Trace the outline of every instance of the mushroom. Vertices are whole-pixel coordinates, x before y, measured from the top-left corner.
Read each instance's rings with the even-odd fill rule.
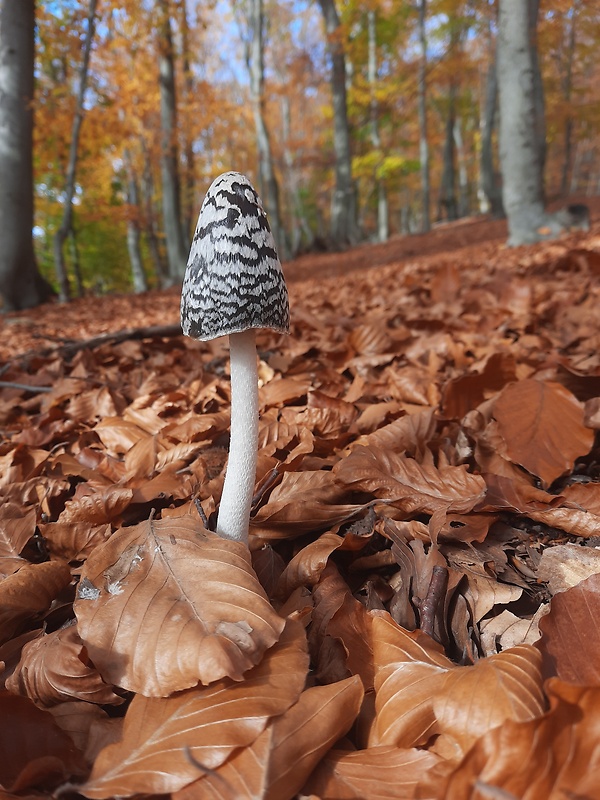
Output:
[[[205,341],[229,334],[230,353],[231,407],[230,448],[221,500],[218,511],[216,532],[224,538],[248,542],[250,512],[255,483],[258,441],[258,377],[255,329],[269,329],[283,333],[289,333],[289,304],[287,290],[275,244],[260,198],[246,177],[238,172],[226,172],[215,179],[209,188],[201,208],[189,255],[181,296],[181,326],[184,334]]]

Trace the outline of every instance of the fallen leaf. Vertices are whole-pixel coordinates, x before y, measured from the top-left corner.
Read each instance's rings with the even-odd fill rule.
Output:
[[[277,644],[266,653],[261,663],[247,674],[244,681],[238,683],[225,679],[209,686],[192,688],[167,698],[147,698],[140,694],[134,697],[125,717],[122,741],[105,748],[99,755],[88,781],[77,790],[86,797],[98,799],[139,794],[163,794],[177,791],[198,778],[205,769],[215,770],[238,748],[251,745],[262,732],[271,718],[282,714],[297,701],[304,687],[308,665],[304,630],[298,622],[288,621],[285,630]]]
[[[264,652],[277,641],[284,622],[271,607],[252,569],[247,547],[240,543],[224,539],[205,529],[197,518],[187,515],[161,520],[149,520],[131,528],[123,528],[94,550],[85,564],[74,607],[81,635],[91,659],[106,682],[149,696],[165,696],[200,683],[207,684],[227,676],[241,681],[244,673],[260,660]]]
[[[595,574],[566,591],[556,594],[552,599],[549,612],[540,622],[542,638],[536,645],[540,650],[544,658],[544,669],[546,676],[556,675],[564,681],[590,686],[600,686],[600,574]]]
[[[529,379],[512,383],[502,391],[494,403],[493,410],[504,444],[504,456],[540,478],[545,487],[572,468],[575,458],[587,454],[593,443],[594,435],[592,430],[585,427],[583,407],[569,391],[559,384]]]
[[[200,795],[206,799],[235,800],[244,797],[260,797],[266,800],[290,800],[295,797],[316,765],[335,742],[348,731],[359,711],[363,695],[362,685],[358,677],[351,677],[338,683],[310,688],[303,692],[297,703],[280,716],[274,719],[252,745],[241,750],[217,770],[175,794],[173,800],[192,800]]]

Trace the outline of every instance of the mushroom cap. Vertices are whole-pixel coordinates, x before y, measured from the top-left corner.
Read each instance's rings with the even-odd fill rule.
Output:
[[[241,332],[253,328],[265,328],[285,333],[289,332],[289,305],[288,294],[275,243],[260,198],[246,177],[238,172],[226,172],[215,179],[209,188],[201,208],[183,282],[181,300],[181,323],[184,334],[200,340],[208,340],[224,335]]]

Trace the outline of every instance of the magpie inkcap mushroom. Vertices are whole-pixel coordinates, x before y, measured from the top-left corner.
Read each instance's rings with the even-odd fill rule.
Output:
[[[289,305],[288,294],[275,243],[260,198],[246,177],[238,172],[227,172],[215,179],[209,188],[201,208],[183,283],[181,299],[181,323],[184,334],[205,341],[229,334],[230,344],[231,406],[231,425],[229,457],[217,521],[217,533],[224,537],[247,542],[250,511],[255,482],[258,438],[258,381],[255,329],[269,329],[282,333],[289,333]]]

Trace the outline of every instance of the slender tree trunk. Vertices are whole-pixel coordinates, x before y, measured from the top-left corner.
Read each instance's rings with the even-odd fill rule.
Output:
[[[567,113],[564,125],[563,138],[563,163],[561,173],[561,195],[565,196],[568,192],[572,155],[572,145],[573,119],[570,108],[573,85],[573,64],[576,41],[576,24],[577,16],[580,6],[580,2],[574,2],[568,20],[568,34],[566,52],[566,63],[563,67],[562,90],[564,100],[567,107]]]
[[[368,34],[368,81],[370,89],[370,128],[371,142],[375,150],[381,151],[381,138],[379,129],[378,106],[375,92],[377,79],[377,48],[376,25],[376,12],[372,8],[367,12]],[[377,196],[377,240],[383,242],[389,238],[388,206],[387,191],[384,179],[376,176],[375,181]]]
[[[530,51],[533,75],[534,116],[535,133],[541,166],[542,186],[542,197],[544,193],[544,172],[546,160],[547,146],[546,137],[545,104],[543,85],[537,43],[537,28],[540,0],[521,0],[528,3],[529,14],[528,23]]]
[[[327,48],[331,61],[331,81],[334,124],[335,186],[332,204],[331,227],[331,235],[334,243],[339,246],[357,241],[356,211],[357,207],[355,189],[352,178],[350,132],[347,111],[346,80],[346,61],[339,17],[334,0],[318,0],[324,19],[327,38]]]
[[[289,195],[289,203],[292,215],[292,222],[291,253],[296,254],[301,248],[303,239],[306,247],[310,247],[315,239],[305,215],[298,185],[298,178],[290,145],[291,113],[289,97],[282,93],[281,97],[282,133],[283,153],[286,175],[286,184]]]
[[[454,139],[456,150],[458,166],[458,184],[459,188],[458,207],[458,213],[459,217],[465,217],[469,212],[470,207],[469,196],[469,187],[467,162],[462,134],[460,117],[455,120],[454,133]]]
[[[195,190],[194,172],[195,158],[193,147],[193,139],[191,132],[185,131],[184,144],[184,160],[185,164],[182,220],[183,230],[182,234],[184,242],[189,242],[193,234],[196,213],[194,208]],[[189,27],[187,12],[187,6],[185,0],[181,0],[180,5],[181,36],[182,42],[182,60],[184,99],[189,111],[194,104],[194,80],[190,62]]]
[[[162,287],[168,284],[168,271],[161,254],[160,248],[156,231],[156,221],[157,213],[155,209],[154,192],[154,182],[152,174],[152,166],[149,152],[145,143],[142,138],[141,145],[144,159],[141,185],[142,189],[144,209],[144,228],[151,259],[158,285]]]
[[[430,215],[430,177],[429,150],[427,126],[427,89],[426,85],[427,71],[427,43],[425,22],[426,18],[426,0],[419,0],[418,9],[418,31],[420,47],[420,55],[418,71],[418,109],[420,149],[420,162],[422,193],[422,232],[428,232],[431,226]]]
[[[179,166],[177,139],[177,108],[175,78],[175,63],[171,27],[169,0],[158,0],[160,16],[159,69],[160,98],[161,140],[162,206],[167,255],[169,283],[175,283],[182,280],[187,262],[188,248],[183,238],[181,216]]]
[[[543,155],[540,139],[540,132],[543,128],[539,117],[540,109],[536,78],[535,37],[531,27],[534,18],[531,12],[532,7],[537,7],[537,0],[500,0],[499,11],[498,54],[498,76],[500,96],[500,154],[503,177],[503,202],[508,217],[509,233],[508,245],[517,245],[536,241],[540,238],[539,229],[547,225],[548,219],[544,211],[543,190]]]
[[[495,125],[498,96],[497,61],[497,55],[495,47],[486,76],[485,97],[484,108],[480,126],[481,134],[480,175],[481,188],[489,205],[489,209],[494,217],[504,216],[504,210],[502,202],[502,194],[494,164],[493,141],[493,136]]]
[[[61,224],[55,235],[54,244],[55,267],[59,288],[59,301],[68,302],[70,295],[70,288],[64,258],[63,248],[73,223],[73,197],[74,199],[80,135],[84,114],[84,101],[88,78],[91,49],[95,29],[97,0],[89,0],[86,35],[84,43],[82,61],[79,73],[79,86],[71,134],[70,146],[66,172],[63,213]]]
[[[250,37],[246,53],[246,60],[250,78],[250,93],[257,140],[261,192],[272,231],[279,251],[282,257],[287,257],[288,251],[283,225],[281,219],[279,203],[279,190],[274,168],[270,138],[265,119],[264,68],[264,21],[263,0],[250,0],[249,17]]]
[[[39,274],[35,259],[32,237],[34,205],[32,151],[33,147],[34,48],[35,7],[33,0],[0,0],[0,243],[0,291],[3,311],[18,310],[38,305],[50,296],[51,288]]]
[[[443,154],[443,166],[440,189],[439,214],[440,219],[444,217],[448,220],[456,220],[458,216],[458,211],[456,195],[456,179],[455,128],[456,116],[455,112],[456,96],[456,86],[453,81],[449,86],[448,106]]]
[[[76,293],[78,297],[84,297],[84,287],[80,261],[76,230],[74,225],[72,224],[70,229],[68,238],[71,262],[75,279]]]
[[[138,185],[130,153],[126,148],[124,155],[124,159],[127,181],[127,193],[126,198],[128,206],[127,231],[127,244],[130,261],[134,293],[146,292],[148,287],[141,254],[140,243],[140,227],[139,222],[140,214]]]

